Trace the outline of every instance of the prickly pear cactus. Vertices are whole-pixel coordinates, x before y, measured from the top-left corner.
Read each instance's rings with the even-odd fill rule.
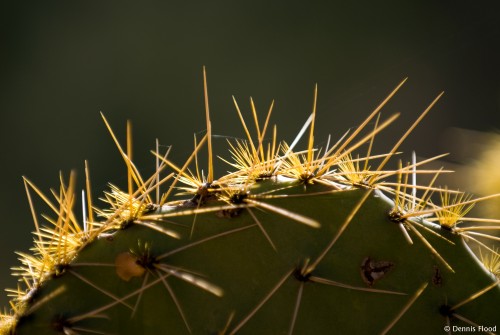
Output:
[[[292,144],[277,141],[275,126],[270,143],[265,141],[272,107],[263,125],[251,103],[257,136],[252,136],[235,100],[236,108],[248,138],[228,143],[233,158],[224,158],[234,171],[215,179],[212,160],[211,130],[205,82],[207,134],[195,144],[194,152],[181,167],[168,160],[168,153],[152,152],[158,163],[156,173],[145,180],[132,162],[130,140],[124,150],[104,119],[124,159],[128,173],[128,190],[121,190],[113,186],[104,196],[106,209],[97,209],[92,202],[89,173],[86,164],[87,186],[82,198],[85,215],[84,222],[78,223],[73,208],[77,200],[73,174],[50,199],[26,179],[28,200],[34,192],[43,198],[56,215],[45,224],[39,224],[38,216],[34,213],[35,233],[32,253],[19,253],[21,265],[13,270],[20,278],[19,288],[8,291],[12,298],[10,311],[2,315],[1,334],[332,334],[413,333],[440,334],[457,331],[495,332],[500,319],[499,255],[494,234],[499,228],[498,221],[465,217],[475,203],[495,196],[475,199],[464,193],[437,186],[438,175],[451,171],[425,169],[425,164],[440,157],[417,161],[414,154],[409,162],[389,171],[386,167],[403,141],[437,101],[438,96],[386,154],[374,154],[371,149],[376,135],[397,119],[396,115],[380,121],[380,110],[400,87],[402,83],[353,131],[344,135],[335,143],[321,149],[314,146],[316,91],[313,112]],[[208,148],[209,158],[207,174],[199,173],[197,153]],[[430,174],[430,183],[422,186],[416,182],[420,174]],[[480,260],[468,248],[472,242],[480,251]],[[303,135],[307,144],[303,152],[296,149]],[[184,199],[170,200],[179,192]]]

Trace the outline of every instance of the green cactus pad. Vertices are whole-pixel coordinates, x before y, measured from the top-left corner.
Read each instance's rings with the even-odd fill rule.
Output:
[[[14,290],[13,311],[2,316],[1,334],[66,334],[337,334],[408,333],[443,334],[452,326],[494,332],[499,321],[500,288],[493,261],[482,263],[470,250],[466,241],[474,242],[493,259],[499,254],[491,243],[497,239],[484,231],[500,229],[494,219],[486,227],[461,228],[467,212],[478,200],[459,192],[433,186],[435,179],[443,170],[416,169],[428,161],[410,163],[395,170],[384,170],[384,166],[421,117],[386,155],[371,155],[374,136],[393,121],[393,117],[379,124],[378,117],[372,131],[364,129],[396,90],[352,133],[321,153],[313,144],[315,108],[306,126],[310,125],[309,143],[305,152],[293,152],[294,144],[277,143],[275,136],[269,145],[262,143],[270,115],[261,129],[256,114],[257,141],[252,140],[239,110],[249,140],[231,143],[235,172],[214,180],[211,162],[207,179],[185,171],[206,141],[212,157],[210,125],[207,109],[208,134],[196,146],[194,153],[181,169],[157,152],[162,163],[155,175],[145,182],[132,163],[130,154],[119,147],[128,168],[128,193],[113,187],[105,197],[111,208],[96,212],[105,218],[101,221],[95,220],[91,210],[83,228],[76,224],[72,209],[74,202],[74,179],[66,187],[63,181],[55,206],[31,184],[27,182],[59,216],[49,228],[36,227],[34,255],[21,254],[22,266],[14,270],[23,278],[27,288]],[[149,194],[161,187],[160,173],[167,165],[175,171],[163,180],[173,180],[163,199],[154,202]],[[429,173],[435,176],[429,185],[419,186],[413,181],[418,173]],[[177,187],[187,194],[183,200],[169,201],[170,192]],[[365,157],[353,159],[351,153],[367,143],[368,149]],[[368,168],[378,159],[378,169]],[[434,192],[442,196],[436,201]]]

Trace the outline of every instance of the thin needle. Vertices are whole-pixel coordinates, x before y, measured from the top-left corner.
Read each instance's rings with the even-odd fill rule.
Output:
[[[310,171],[311,161],[312,163],[313,157],[314,133],[314,129],[316,116],[317,102],[318,85],[317,84],[315,85],[314,94],[313,107],[312,116],[312,120],[310,130],[308,146],[307,159],[307,171]]]
[[[133,193],[132,178],[132,174],[133,174],[131,165],[132,159],[132,126],[130,121],[128,119],[127,124],[127,155],[128,159],[126,160],[128,181],[128,192],[130,199],[130,210],[132,213],[133,209],[133,205],[132,198],[131,198]]]
[[[311,273],[318,265],[330,250],[345,230],[352,220],[364,203],[368,198],[371,193],[372,189],[369,189],[364,195],[353,209],[342,225],[338,232],[329,244],[323,251],[317,259],[309,266],[305,270],[305,274]]]
[[[441,97],[444,93],[445,92],[443,92],[438,95],[424,111],[406,132],[394,146],[390,152],[392,154],[385,157],[385,158],[378,167],[376,171],[381,171],[385,165],[392,156],[393,153],[395,153],[403,142],[415,128],[428,113]],[[374,181],[375,176],[372,176],[370,182]]]
[[[211,124],[209,110],[208,92],[207,85],[206,70],[204,65],[203,68],[204,90],[205,106],[206,116],[206,120],[208,143],[207,141],[208,147],[208,171],[207,182],[212,184],[213,180],[213,166],[212,143],[212,139]]]
[[[261,302],[259,302],[255,308],[230,332],[230,335],[234,335],[235,334],[250,320],[267,301],[273,296],[284,283],[290,276],[293,273],[294,269],[288,271],[273,288],[264,298]]]
[[[91,224],[94,222],[93,213],[93,209],[91,191],[90,175],[88,162],[89,161],[85,160],[85,166],[86,186],[87,205],[88,211],[88,220]]]
[[[408,302],[398,314],[395,318],[381,333],[383,335],[387,334],[387,332],[391,330],[394,326],[415,302],[427,287],[428,283],[426,282],[421,286]]]

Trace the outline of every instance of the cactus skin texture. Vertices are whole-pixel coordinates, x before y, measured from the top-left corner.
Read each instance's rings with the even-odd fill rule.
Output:
[[[230,143],[235,172],[214,180],[210,161],[206,178],[186,171],[198,151],[207,144],[210,160],[212,155],[209,115],[207,110],[207,134],[197,145],[184,167],[180,168],[158,153],[158,173],[145,182],[132,164],[130,152],[118,146],[126,162],[129,178],[128,193],[113,187],[105,198],[111,209],[95,211],[105,218],[99,222],[90,211],[83,228],[78,228],[72,210],[75,197],[73,176],[67,187],[63,181],[53,209],[59,216],[48,229],[36,226],[34,255],[21,254],[22,265],[14,271],[23,277],[27,288],[11,290],[13,311],[2,316],[4,334],[331,334],[421,333],[445,335],[450,328],[495,333],[499,324],[500,286],[494,270],[498,254],[487,230],[498,230],[498,221],[488,220],[487,226],[465,225],[467,212],[478,200],[459,192],[433,186],[435,180],[444,170],[424,170],[420,167],[427,162],[413,161],[395,170],[384,170],[384,166],[413,127],[401,139],[388,154],[375,156],[370,153],[375,135],[395,119],[379,123],[378,112],[401,84],[356,130],[320,153],[313,144],[315,106],[309,122],[309,140],[305,152],[294,153],[291,146],[273,141],[267,146],[263,141],[269,117],[261,128],[254,109],[257,139],[252,139],[242,117],[248,140]],[[476,242],[489,258],[483,263],[473,255],[466,242]],[[162,199],[153,201],[152,195],[164,180],[172,182]],[[434,176],[428,186],[419,186],[412,181],[419,173],[429,173]],[[186,196],[183,200],[167,201],[173,189],[181,189]],[[350,153],[363,146],[368,148],[366,156],[355,160]],[[160,180],[160,171],[169,166],[174,172]],[[27,181],[27,185],[40,194],[39,190]],[[439,193],[438,201],[431,198]]]

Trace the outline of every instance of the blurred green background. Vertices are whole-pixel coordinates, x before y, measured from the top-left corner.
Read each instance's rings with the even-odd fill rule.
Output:
[[[135,162],[146,174],[153,172],[154,160],[150,152],[157,137],[164,148],[173,144],[172,158],[181,164],[192,148],[193,133],[205,132],[203,99],[202,66],[207,65],[213,130],[217,149],[225,148],[225,136],[244,137],[230,96],[235,95],[245,113],[249,112],[249,96],[254,98],[258,109],[264,115],[272,99],[277,100],[272,120],[279,124],[279,138],[291,141],[311,111],[314,83],[319,85],[317,141],[322,142],[330,133],[336,140],[350,127],[354,127],[406,76],[410,80],[384,111],[385,117],[397,111],[403,116],[377,140],[386,151],[435,96],[444,90],[446,94],[403,146],[407,159],[412,148],[423,158],[449,151],[451,128],[456,127],[495,132],[500,126],[500,22],[494,1],[355,1],[214,1],[200,2],[162,1],[4,1],[0,4],[0,113],[1,173],[3,186],[0,192],[1,233],[0,287],[14,287],[16,281],[9,276],[9,268],[17,264],[15,250],[25,251],[31,246],[33,226],[21,176],[27,176],[44,191],[58,186],[58,173],[78,169],[79,187],[83,187],[85,159],[89,161],[95,200],[105,190],[107,181],[123,186],[126,181],[125,168],[98,113],[104,113],[124,143],[125,120],[133,120]],[[5,294],[1,294],[0,305],[6,305]],[[220,163],[218,169],[222,173],[227,168]],[[49,213],[40,204],[37,209]],[[448,160],[458,160],[452,154]]]

